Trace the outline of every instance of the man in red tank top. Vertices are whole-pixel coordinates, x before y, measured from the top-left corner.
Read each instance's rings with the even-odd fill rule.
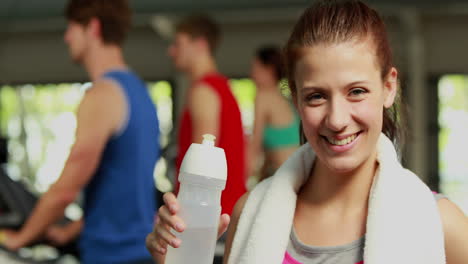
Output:
[[[191,142],[201,142],[202,135],[208,133],[217,136],[216,145],[224,149],[226,154],[228,169],[228,176],[225,190],[223,191],[221,200],[222,212],[230,215],[236,202],[246,191],[246,179],[244,137],[240,111],[237,103],[230,89],[227,78],[220,74],[217,69],[213,54],[217,46],[219,38],[219,31],[217,25],[207,17],[193,16],[185,19],[177,25],[175,39],[168,51],[177,69],[184,73],[189,79],[190,83],[182,117],[180,122],[178,138],[177,175],[183,158]]]

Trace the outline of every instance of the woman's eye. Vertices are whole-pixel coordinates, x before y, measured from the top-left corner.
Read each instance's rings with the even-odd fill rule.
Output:
[[[314,94],[310,94],[306,96],[306,100],[309,101],[315,101],[320,100],[324,98],[322,94],[318,93],[312,93]]]
[[[353,96],[359,96],[364,94],[368,92],[367,91],[361,88],[354,88],[356,89],[352,89],[350,92],[350,95]]]

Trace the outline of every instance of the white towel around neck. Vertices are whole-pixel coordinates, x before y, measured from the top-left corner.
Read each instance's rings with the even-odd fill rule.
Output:
[[[374,178],[370,193],[366,230],[366,238],[364,252],[364,264],[445,264],[444,238],[441,221],[436,201],[433,194],[425,184],[414,174],[400,165],[393,144],[383,133],[379,139],[377,149],[377,159],[379,163],[379,168]],[[228,264],[282,264],[288,243],[294,215],[298,190],[307,179],[315,158],[312,148],[306,143],[284,163],[273,176],[257,185],[250,194],[239,220],[236,232],[229,256]]]

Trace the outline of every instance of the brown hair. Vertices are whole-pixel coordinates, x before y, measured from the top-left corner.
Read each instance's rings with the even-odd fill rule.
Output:
[[[210,51],[213,53],[215,52],[220,40],[220,31],[218,26],[213,20],[208,17],[204,15],[194,15],[187,17],[181,21],[176,25],[176,33],[184,33],[188,34],[191,38],[198,38],[200,37],[206,40],[208,43]]]
[[[275,76],[277,81],[281,80],[284,76],[283,64],[283,60],[281,50],[280,48],[274,45],[266,45],[257,49],[255,56],[262,64],[270,67],[274,70]]]
[[[114,44],[120,46],[122,45],[130,28],[131,20],[131,11],[127,0],[70,0],[65,10],[65,15],[67,19],[85,26],[89,23],[92,18],[96,18],[100,21],[101,27],[101,33],[104,44]]]
[[[296,86],[294,77],[296,62],[301,57],[301,53],[304,47],[310,47],[319,44],[331,44],[349,41],[356,41],[365,39],[370,37],[375,47],[375,53],[377,58],[377,62],[381,70],[381,78],[384,80],[393,66],[392,55],[385,25],[381,17],[375,10],[358,0],[318,0],[303,13],[299,20],[296,24],[284,50],[286,67],[289,87],[293,96],[297,96]],[[403,144],[404,139],[403,118],[403,114],[398,110],[402,107],[401,98],[398,91],[393,107],[384,110],[382,132],[390,138],[394,143]]]

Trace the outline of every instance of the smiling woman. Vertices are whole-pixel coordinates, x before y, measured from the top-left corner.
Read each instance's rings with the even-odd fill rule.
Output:
[[[392,62],[391,51],[384,24],[378,13],[359,0],[318,0],[304,12],[295,26],[285,49],[288,82],[302,125],[303,133],[307,141],[278,170],[275,175],[263,181],[237,202],[228,231],[225,260],[229,263],[243,264],[264,263],[346,264],[363,262],[368,264],[395,263],[456,264],[468,261],[467,249],[468,223],[466,217],[451,201],[437,197],[414,173],[403,168],[399,162],[395,145],[399,137],[398,112],[393,109],[398,92],[398,72]],[[147,240],[148,246],[157,255],[163,255],[168,244],[174,246],[167,231],[183,224],[177,214],[178,202],[172,194],[165,194],[165,205],[160,209],[159,222]],[[220,233],[224,230],[228,220],[221,218]]]
[[[377,12],[359,1],[318,1],[305,11],[295,26],[285,49],[289,86],[302,122],[303,133],[308,143],[299,149],[279,170],[271,179],[261,184],[238,202],[228,234],[227,249],[230,263],[254,263],[260,260],[265,263],[342,263],[397,263],[445,263],[445,255],[448,263],[462,263],[468,259],[467,254],[458,244],[462,236],[458,231],[468,235],[468,224],[464,215],[454,204],[445,199],[435,198],[427,187],[413,174],[403,170],[397,159],[395,148],[390,142],[397,144],[402,141],[399,120],[398,73],[392,62],[392,55],[384,24]],[[273,216],[278,224],[274,235],[268,232]],[[431,253],[411,247],[411,243],[430,249]],[[386,251],[386,243],[392,244],[393,252]],[[390,190],[399,189],[398,197]],[[449,227],[454,222],[458,232]],[[275,241],[275,247],[266,241]],[[420,241],[423,234],[427,241]],[[398,219],[401,214],[406,220]],[[439,222],[440,214],[444,224]],[[418,208],[417,216],[413,208]],[[264,243],[268,244],[268,250],[264,247]]]
[[[371,166],[374,162],[376,153],[375,145],[382,129],[383,117],[383,109],[391,107],[395,98],[397,71],[392,67],[385,80],[381,79],[380,69],[376,67],[375,56],[367,51],[375,46],[371,40],[365,41],[351,41],[330,45],[323,44],[303,49],[303,54],[296,64],[295,82],[298,111],[303,122],[304,134],[319,158],[318,166],[325,165],[327,169],[336,172],[350,172],[363,165]]]

